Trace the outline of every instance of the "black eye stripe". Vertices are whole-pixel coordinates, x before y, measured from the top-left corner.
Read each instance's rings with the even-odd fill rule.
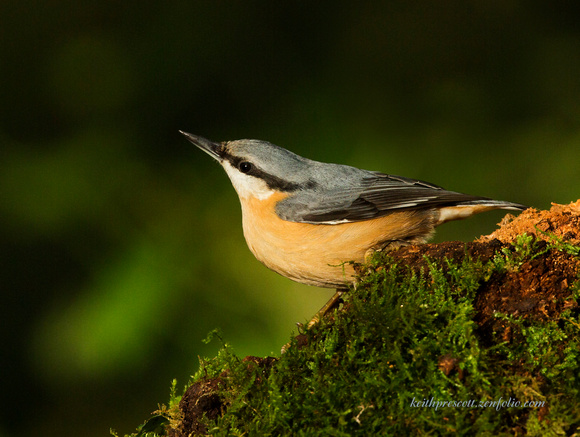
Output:
[[[229,161],[232,166],[236,168],[241,172],[245,174],[255,175],[256,172],[259,172],[259,169],[249,161],[238,157],[226,156],[225,158]]]
[[[289,181],[285,181],[275,176],[265,172],[261,169],[247,160],[242,158],[226,154],[224,154],[224,158],[234,167],[243,173],[263,180],[268,186],[271,189],[287,192],[291,192],[296,191],[302,188],[315,188],[317,184],[311,180],[306,183],[303,187],[298,184]],[[246,163],[249,167],[245,167]],[[240,168],[244,165],[244,169]]]
[[[232,156],[230,155],[226,155],[225,158],[226,159],[229,161],[232,166],[238,169],[240,169],[240,167],[242,163],[246,163],[250,164],[248,161],[241,158]]]

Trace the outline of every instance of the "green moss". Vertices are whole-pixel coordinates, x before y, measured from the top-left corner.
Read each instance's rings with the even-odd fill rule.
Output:
[[[402,265],[394,265],[389,254],[378,254],[371,262],[356,288],[346,294],[344,308],[304,333],[308,344],[300,346],[295,338],[288,351],[271,364],[240,360],[226,343],[217,357],[203,361],[192,382],[218,377],[224,382],[219,391],[226,413],[216,420],[202,419],[210,435],[323,435],[336,436],[359,435],[511,435],[515,433],[532,435],[558,435],[575,432],[580,425],[580,348],[578,342],[580,327],[577,310],[565,310],[554,321],[498,315],[514,332],[513,341],[506,342],[496,338],[492,345],[482,343],[474,317],[477,292],[492,276],[515,271],[525,262],[543,255],[557,246],[538,245],[529,237],[522,237],[513,246],[498,253],[486,263],[465,257],[462,262],[428,260],[422,272],[413,271]],[[160,413],[175,423],[181,417],[176,407],[180,397],[173,393],[169,406]],[[569,287],[570,300],[578,300],[580,287],[577,282]],[[571,245],[565,252],[577,254]]]

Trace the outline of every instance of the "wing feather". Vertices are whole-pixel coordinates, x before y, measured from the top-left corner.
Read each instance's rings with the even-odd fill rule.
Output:
[[[321,190],[302,191],[286,199],[278,204],[277,209],[278,215],[285,220],[315,224],[352,222],[378,218],[397,211],[459,205],[463,203],[478,202],[492,202],[489,198],[464,194],[445,190],[438,186],[423,181],[389,175],[377,172],[365,172],[364,176],[354,181],[350,179],[347,184],[334,184]],[[349,185],[345,190],[344,185]]]

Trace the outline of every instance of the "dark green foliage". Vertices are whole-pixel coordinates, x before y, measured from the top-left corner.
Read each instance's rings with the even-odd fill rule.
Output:
[[[576,303],[553,320],[495,314],[511,327],[512,340],[495,339],[492,345],[482,345],[474,320],[476,295],[491,276],[518,269],[523,263],[554,249],[524,237],[486,263],[466,257],[462,262],[427,260],[427,268],[419,273],[402,265],[394,266],[388,254],[375,257],[355,290],[347,294],[342,310],[305,332],[308,344],[300,346],[295,338],[289,350],[277,360],[238,359],[226,343],[217,358],[203,362],[193,381],[215,378],[225,381],[220,393],[226,413],[215,421],[201,418],[211,435],[324,435],[337,436],[360,435],[510,435],[515,433],[530,435],[554,435],[575,432],[580,424],[580,346],[577,341],[580,329]],[[577,282],[569,287],[570,300],[579,300]],[[180,415],[168,411],[174,421]],[[179,398],[174,396],[171,402],[175,406]]]

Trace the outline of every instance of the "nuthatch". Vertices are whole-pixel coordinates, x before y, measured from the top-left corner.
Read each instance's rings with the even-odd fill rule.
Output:
[[[448,191],[427,182],[360,169],[349,166],[319,162],[307,159],[268,142],[248,139],[218,143],[181,131],[187,139],[220,163],[229,177],[239,197],[241,204],[244,236],[250,249],[258,260],[274,271],[297,282],[328,288],[345,288],[354,281],[354,270],[349,261],[360,263],[372,252],[408,244],[425,242],[434,232],[435,227],[448,221],[466,218],[480,212],[496,209],[525,210],[525,205]]]

